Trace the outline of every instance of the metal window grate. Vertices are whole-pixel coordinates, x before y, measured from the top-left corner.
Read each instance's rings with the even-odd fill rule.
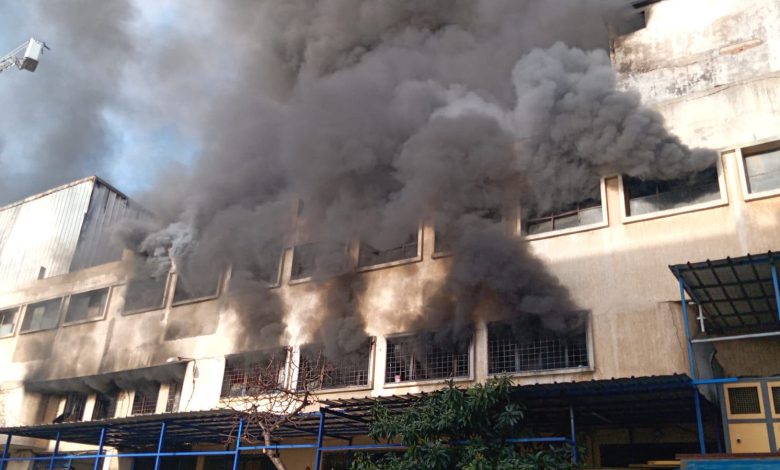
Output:
[[[241,356],[227,357],[221,392],[221,398],[234,397],[253,396],[272,389],[280,385],[285,365],[285,354],[278,353],[259,357]]]
[[[585,333],[571,337],[541,336],[529,341],[518,341],[509,327],[503,324],[491,324],[488,330],[488,351],[489,373],[493,374],[538,371],[584,367],[589,366],[589,361],[586,337]]]
[[[442,348],[428,341],[424,342],[418,341],[416,336],[408,337],[388,338],[387,343],[386,369],[385,378],[385,383],[465,377],[469,377],[470,372],[469,367],[470,363],[468,350],[458,351]]]
[[[159,392],[159,385],[150,385],[147,387],[136,389],[133,402],[131,414],[134,415],[146,415],[155,413]]]
[[[302,347],[298,374],[297,389],[302,390],[305,386],[309,389],[329,389],[368,385],[371,343],[368,343],[357,352],[334,361],[329,361],[318,347]]]
[[[771,391],[774,410],[775,415],[776,414],[780,414],[780,386],[775,386],[777,387],[771,387]]]
[[[96,420],[113,418],[116,411],[117,399],[116,394],[104,394],[101,393],[97,394],[91,420]]]
[[[728,389],[729,407],[732,414],[760,414],[760,409],[759,394],[758,387],[752,386],[747,387],[732,387]]]
[[[175,382],[170,382],[168,385],[168,394],[166,403],[166,407],[165,411],[169,413],[172,412],[177,412],[179,409],[182,387],[182,383],[177,381]]]

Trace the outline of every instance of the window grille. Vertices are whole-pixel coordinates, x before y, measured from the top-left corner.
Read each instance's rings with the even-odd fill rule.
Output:
[[[365,267],[414,258],[418,256],[418,234],[416,230],[406,238],[405,242],[400,245],[390,248],[382,250],[373,247],[367,243],[361,242],[359,249],[358,263],[358,267]]]
[[[623,176],[623,186],[627,204],[628,215],[637,215],[672,209],[700,203],[718,200],[720,196],[720,189],[718,179],[717,168],[713,167],[695,174],[690,178],[668,181],[653,181]]]
[[[368,385],[369,379],[369,368],[371,344],[369,343],[357,352],[335,361],[328,360],[319,348],[314,346],[303,347],[300,355],[297,386],[299,390],[306,388],[311,389],[329,389]]]
[[[780,414],[780,387],[772,387],[771,390],[772,398],[774,409],[774,413],[776,414]]]
[[[167,284],[168,275],[165,274],[157,277],[131,280],[127,285],[123,310],[126,313],[162,308],[164,303]]]
[[[232,397],[254,396],[272,390],[281,385],[287,354],[280,352],[270,355],[234,356],[226,358],[225,369],[221,393],[221,398]]]
[[[603,221],[603,214],[600,194],[597,198],[590,198],[568,206],[556,211],[549,212],[541,216],[531,214],[524,218],[523,228],[526,234],[531,235],[537,234],[598,223]]]
[[[0,310],[0,337],[8,336],[13,334],[19,309],[18,307],[8,309]]]
[[[91,420],[109,419],[115,417],[117,401],[116,393],[109,394],[97,393]]]
[[[589,361],[586,337],[585,333],[570,337],[560,337],[552,335],[538,335],[535,339],[519,341],[514,335],[510,327],[504,324],[491,324],[488,329],[488,356],[489,374],[495,374],[549,370],[585,367],[589,366]]]
[[[106,305],[109,288],[104,288],[96,290],[82,293],[71,296],[69,302],[65,319],[66,323],[98,318],[102,317]]]
[[[149,385],[145,387],[136,389],[135,391],[131,414],[134,415],[146,415],[155,413],[159,392],[159,385]]]
[[[62,298],[58,298],[28,305],[26,309],[24,319],[22,323],[21,332],[35,331],[55,328],[59,325],[60,311],[62,302]]]
[[[732,387],[728,388],[729,405],[731,414],[760,414],[761,412],[760,408],[759,393],[758,387],[752,386],[746,387]]]
[[[762,147],[760,150],[743,150],[745,171],[748,185],[748,192],[755,193],[772,190],[780,188],[780,150],[777,146],[777,143],[773,143],[774,147],[767,150]]]
[[[386,383],[466,377],[470,376],[470,365],[468,348],[463,352],[442,348],[428,341],[421,341],[416,337],[407,336],[398,338],[388,338],[387,343],[386,371],[385,378]]]
[[[168,383],[168,394],[166,403],[166,407],[165,411],[168,413],[180,411],[179,410],[180,401],[182,388],[182,383],[177,381]]]

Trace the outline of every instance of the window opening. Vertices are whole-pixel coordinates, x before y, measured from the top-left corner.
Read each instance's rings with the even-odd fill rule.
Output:
[[[776,414],[780,414],[780,387],[771,387],[771,391],[774,409],[774,413]]]
[[[56,423],[82,421],[86,404],[87,394],[76,392],[71,392],[67,394],[63,413],[56,417],[53,422]]]
[[[168,394],[166,403],[166,407],[165,411],[168,413],[175,412],[179,411],[180,399],[181,398],[182,384],[180,381],[173,381],[168,384]]]
[[[62,297],[33,304],[27,306],[21,330],[23,332],[27,332],[51,329],[58,327]]]
[[[488,374],[510,373],[587,367],[589,363],[588,350],[585,332],[573,336],[563,337],[544,332],[537,333],[533,338],[521,341],[517,338],[509,325],[502,323],[496,323],[488,325]]]
[[[136,312],[162,308],[164,304],[168,273],[155,277],[136,279],[131,280],[127,285],[125,297],[124,312]]]
[[[178,272],[173,300],[174,304],[186,302],[194,300],[210,298],[218,296],[221,277],[221,271],[215,271],[204,275],[203,279],[198,279],[197,276],[186,276]]]
[[[74,322],[92,319],[101,318],[104,312],[108,296],[109,288],[103,288],[70,296],[69,302],[65,319],[66,323]]]
[[[418,336],[407,336],[396,338],[387,338],[386,372],[385,379],[386,383],[465,377],[470,375],[469,354],[468,347],[463,351],[440,347],[430,341],[424,341]]]
[[[531,214],[523,218],[523,231],[528,235],[532,235],[571,228],[589,225],[603,222],[603,213],[600,192],[596,198],[589,198],[579,202],[562,207],[561,209],[548,212],[542,215]]]
[[[99,393],[96,396],[91,420],[109,419],[114,417],[116,412],[117,400],[116,392],[108,394]]]
[[[747,387],[732,387],[728,388],[728,395],[731,414],[758,414],[761,412],[758,392],[758,387],[752,386]]]
[[[720,191],[717,170],[714,166],[693,175],[689,178],[667,181],[655,181],[623,176],[623,186],[627,203],[628,215],[633,216],[678,208],[701,203],[715,201],[720,198]]]
[[[454,227],[447,229],[437,224],[434,231],[434,253],[447,253],[452,251],[454,247],[455,239]],[[498,207],[475,207],[465,210],[466,214],[470,214],[478,218],[494,223],[500,223],[502,220],[502,210]]]
[[[14,333],[15,326],[17,317],[19,310],[19,306],[14,308],[0,310],[0,337],[8,336]]]
[[[146,415],[155,413],[159,392],[159,384],[149,384],[145,386],[137,388],[134,395],[131,414],[134,415]]]
[[[312,345],[302,347],[300,355],[297,386],[299,390],[306,388],[311,389],[329,389],[368,385],[371,342],[367,343],[357,351],[336,360],[327,359],[320,347]]]
[[[774,148],[769,150],[755,151],[743,151],[744,164],[746,175],[749,193],[756,193],[778,189],[780,189],[780,148]]]
[[[286,351],[282,352],[253,354],[249,355],[233,356],[226,358],[225,369],[221,393],[221,397],[225,398],[232,397],[255,396],[280,386],[286,362]]]
[[[358,267],[362,267],[373,266],[398,261],[416,258],[418,255],[418,231],[415,231],[408,236],[402,244],[386,249],[378,249],[365,242],[361,241],[359,249],[358,263]]]
[[[313,275],[316,271],[316,256],[317,246],[314,242],[301,245],[295,246],[293,250],[293,255],[291,276],[291,280],[295,280],[307,278]]]

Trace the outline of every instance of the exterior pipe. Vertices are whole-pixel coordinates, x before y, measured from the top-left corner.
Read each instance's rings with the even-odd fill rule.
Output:
[[[237,433],[235,449],[234,452],[232,470],[238,470],[238,468],[240,457],[241,443],[241,439],[243,432],[244,421],[242,417],[239,421]]]
[[[165,432],[166,428],[166,422],[162,420],[158,443],[157,450],[155,457],[155,461],[154,470],[159,470],[159,466],[161,458],[161,454],[163,449]]]
[[[60,436],[61,436],[60,432],[58,431],[56,435],[56,439],[54,449],[52,454],[50,458],[49,466],[49,470],[53,470],[55,463],[55,459],[59,449],[60,440]]]

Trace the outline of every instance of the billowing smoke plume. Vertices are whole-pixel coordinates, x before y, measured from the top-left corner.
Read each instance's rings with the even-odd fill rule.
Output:
[[[605,48],[610,28],[632,13],[624,0],[398,0],[269,0],[225,3],[205,1],[181,13],[181,20],[163,41],[149,41],[145,56],[137,62],[149,72],[130,76],[149,86],[134,94],[132,113],[150,109],[153,120],[171,120],[197,140],[201,150],[195,166],[167,171],[142,202],[159,216],[154,225],[128,229],[129,246],[154,258],[170,257],[186,282],[196,286],[212,267],[229,265],[242,286],[267,286],[283,246],[318,241],[316,281],[343,294],[327,296],[323,317],[358,333],[368,312],[358,312],[361,284],[353,282],[343,259],[346,243],[355,238],[378,249],[399,245],[425,219],[432,220],[454,254],[449,274],[421,312],[417,327],[443,330],[446,342],[464,337],[489,304],[491,319],[511,319],[531,315],[545,328],[560,331],[579,327],[575,305],[518,238],[508,236],[495,216],[520,201],[537,211],[548,211],[595,195],[600,177],[621,173],[647,178],[671,178],[712,165],[713,153],[688,149],[665,130],[660,115],[642,106],[636,94],[618,90]],[[363,344],[352,335],[333,334],[333,325],[323,321],[309,333],[336,354]]]

